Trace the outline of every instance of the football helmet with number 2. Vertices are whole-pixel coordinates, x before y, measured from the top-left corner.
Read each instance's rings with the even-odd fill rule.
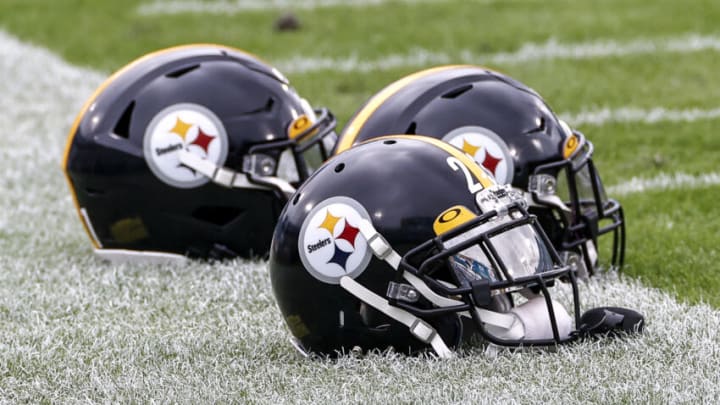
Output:
[[[294,344],[301,352],[334,355],[359,348],[363,350],[394,348],[403,353],[414,353],[430,347],[441,357],[451,357],[453,348],[477,332],[487,341],[501,346],[550,345],[574,340],[573,325],[579,324],[579,299],[574,270],[564,264],[533,215],[529,215],[522,195],[507,185],[500,185],[462,151],[432,137],[399,135],[368,141],[336,156],[314,173],[299,189],[280,215],[271,246],[269,269],[274,295],[293,337]],[[563,305],[553,297],[560,277],[572,285]]]

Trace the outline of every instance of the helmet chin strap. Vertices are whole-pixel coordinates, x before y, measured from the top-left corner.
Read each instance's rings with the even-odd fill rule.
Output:
[[[266,190],[272,190],[271,187],[250,181],[247,174],[235,171],[219,166],[208,160],[200,157],[186,150],[183,149],[178,152],[180,163],[202,174],[210,179],[215,183],[230,188],[244,188]],[[295,192],[295,188],[287,181],[281,178],[272,176],[263,176],[263,181],[272,185],[283,192],[288,197]]]
[[[412,314],[400,308],[393,306],[384,298],[366,288],[348,276],[343,276],[340,281],[341,287],[364,302],[388,316],[409,327],[412,334],[421,341],[432,346],[440,358],[452,358],[452,352],[433,327],[423,320]],[[524,311],[512,311],[508,313],[501,313],[481,308],[475,307],[476,314],[494,335],[500,338],[521,339],[525,337],[527,331],[523,318]],[[360,232],[363,236],[376,257],[387,262],[393,269],[398,270],[402,257],[394,250],[383,236],[377,232],[370,221],[363,219],[360,223]],[[463,305],[463,302],[442,296],[434,292],[427,284],[414,274],[405,271],[402,276],[424,297],[439,307],[449,307]],[[459,316],[472,317],[467,311],[461,311]]]
[[[343,276],[340,280],[340,286],[367,304],[386,315],[407,326],[412,334],[414,336],[423,343],[431,345],[439,357],[446,359],[453,357],[453,353],[433,327],[422,319],[400,308],[390,305],[388,301],[363,286],[348,276]]]

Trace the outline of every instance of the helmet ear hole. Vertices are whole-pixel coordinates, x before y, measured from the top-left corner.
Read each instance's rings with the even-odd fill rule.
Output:
[[[338,173],[345,169],[345,164],[343,163],[339,163],[341,164],[336,165],[334,169],[335,172]]]
[[[293,199],[292,203],[293,205],[297,205],[301,197],[301,193],[296,193],[295,197]]]
[[[387,145],[392,145],[396,143],[396,141],[394,140],[385,140],[383,143]]]

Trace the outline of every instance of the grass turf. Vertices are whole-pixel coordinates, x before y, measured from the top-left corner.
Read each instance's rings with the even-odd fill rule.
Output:
[[[583,287],[586,305],[626,305],[644,311],[649,321],[646,335],[636,340],[588,343],[541,355],[505,352],[493,357],[474,349],[449,362],[400,357],[391,353],[333,361],[306,361],[295,356],[273,300],[263,262],[192,263],[181,267],[108,265],[91,258],[88,241],[77,219],[59,165],[66,132],[81,104],[106,75],[146,51],[183,42],[212,41],[238,46],[280,63],[296,57],[343,57],[354,54],[372,60],[418,47],[451,53],[466,49],[482,54],[514,51],[527,42],[541,43],[552,37],[570,43],[602,39],[669,38],[692,32],[713,35],[720,12],[715,2],[573,2],[569,1],[455,2],[418,6],[392,3],[364,8],[339,7],[298,12],[305,28],[295,33],[275,33],[270,26],[280,10],[223,15],[138,16],[133,2],[39,1],[5,1],[0,4],[0,27],[92,70],[68,65],[50,53],[0,32],[0,126],[6,133],[0,151],[0,316],[4,337],[0,342],[0,399],[11,402],[328,402],[339,400],[364,403],[392,399],[398,402],[650,402],[654,403],[713,402],[718,395],[717,374],[720,358],[715,340],[720,325],[717,270],[718,186],[630,194],[622,197],[628,221],[627,279],[608,275]],[[573,113],[598,107],[716,108],[720,103],[720,82],[715,73],[717,50],[684,54],[663,53],[577,60],[546,60],[497,67],[536,88],[558,112]],[[580,127],[597,146],[596,158],[606,184],[618,185],[635,175],[646,178],[680,171],[698,175],[717,170],[719,143],[714,134],[717,120],[682,123],[620,123]],[[368,96],[416,67],[401,67],[383,71],[339,73],[324,71],[290,75],[292,81],[313,103],[331,106],[343,123]]]

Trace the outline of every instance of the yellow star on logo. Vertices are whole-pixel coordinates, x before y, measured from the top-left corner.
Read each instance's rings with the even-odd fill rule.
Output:
[[[469,143],[468,143],[466,139],[463,139],[463,143],[462,150],[471,156],[474,157],[477,152],[480,148],[481,147],[473,145]]]
[[[334,229],[336,223],[342,218],[334,216],[328,211],[326,212],[326,216],[319,228],[323,228],[329,231],[332,236]]]
[[[183,140],[184,141],[189,130],[193,125],[194,124],[187,123],[181,120],[180,117],[177,117],[175,126],[170,130],[170,132],[178,134]]]

